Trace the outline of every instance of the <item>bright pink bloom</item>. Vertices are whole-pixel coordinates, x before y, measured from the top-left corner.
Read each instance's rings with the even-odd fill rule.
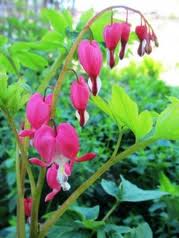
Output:
[[[36,94],[32,95],[27,105],[26,112],[28,121],[29,121],[32,127],[33,128],[37,129],[41,127],[42,124],[47,123],[50,119],[50,110],[51,100],[49,100],[49,96],[44,99],[43,98],[39,93],[34,93]]]
[[[26,112],[27,118],[32,127],[33,128],[20,131],[19,136],[22,137],[28,137],[32,139],[36,130],[42,126],[42,124],[47,123],[50,119],[50,109],[52,101],[52,94],[48,95],[49,96],[44,97],[38,93],[36,93],[32,95],[27,104],[26,108]]]
[[[28,217],[28,219],[31,215],[32,205],[32,198],[30,197],[26,198],[24,198],[24,208],[26,217]]]
[[[110,25],[107,25],[104,29],[103,35],[106,47],[107,49],[108,47],[108,52],[109,64],[111,68],[113,68],[115,64],[114,54],[114,50],[116,49],[118,43],[119,43],[121,36],[122,29],[121,28],[121,24],[119,23],[114,23]]]
[[[61,123],[56,130],[47,125],[42,125],[36,132],[34,137],[33,144],[36,149],[44,161],[33,158],[29,161],[34,164],[39,165],[37,166],[47,167],[54,163],[58,165],[58,169],[56,178],[62,189],[66,191],[70,189],[70,185],[68,182],[68,177],[71,173],[73,166],[74,162],[81,162],[93,159],[97,155],[94,153],[89,153],[77,159],[77,155],[80,149],[79,139],[75,129],[70,124],[66,123]]]
[[[54,164],[52,166],[48,168],[46,176],[47,183],[48,185],[52,190],[53,191],[49,193],[45,198],[45,202],[52,200],[57,193],[61,190],[61,186],[58,181],[57,179],[58,165]]]
[[[102,53],[97,42],[94,40],[91,41],[87,40],[82,40],[79,45],[78,50],[78,55],[80,63],[88,74],[90,78],[89,81],[89,86],[94,96],[96,96],[100,89],[101,84],[100,80],[98,76],[99,75],[102,64]]]
[[[73,82],[71,86],[71,95],[70,95],[72,103],[74,107],[77,111],[76,110],[76,115],[79,120],[81,126],[84,126],[86,123],[89,117],[87,112],[86,110],[89,99],[90,93],[87,84],[82,76],[81,75],[78,79],[78,80],[73,81]]]
[[[138,25],[140,26],[136,26],[135,33],[136,31],[136,35],[137,35],[140,42],[138,49],[138,51],[137,51],[139,55],[139,56],[143,56],[145,52],[145,48],[147,43],[148,35],[147,30],[148,32],[147,27],[146,25]]]
[[[121,49],[119,54],[119,58],[122,59],[124,58],[126,46],[129,39],[130,31],[130,29],[131,25],[129,23],[125,22],[121,23],[122,32],[121,35]]]

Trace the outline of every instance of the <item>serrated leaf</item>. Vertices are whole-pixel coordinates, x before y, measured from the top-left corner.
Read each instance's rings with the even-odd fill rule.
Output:
[[[121,180],[122,180],[120,185],[121,191],[121,201],[134,202],[148,201],[149,200],[158,199],[162,197],[163,196],[167,195],[168,193],[160,191],[161,190],[144,190],[138,187],[134,184],[133,184],[129,181],[123,178],[125,177],[121,176]]]
[[[166,109],[159,115],[157,120],[155,134],[154,132],[154,137],[158,139],[164,139],[175,140],[179,139],[179,126],[178,122],[179,118],[179,102],[175,101],[168,105]]]
[[[118,199],[118,196],[117,196],[119,192],[119,189],[116,184],[112,181],[108,181],[104,179],[102,179],[101,184],[106,193]]]

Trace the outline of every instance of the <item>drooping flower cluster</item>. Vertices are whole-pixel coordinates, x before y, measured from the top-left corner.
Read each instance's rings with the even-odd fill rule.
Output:
[[[78,80],[74,81],[71,86],[71,100],[73,105],[76,110],[76,116],[79,121],[81,126],[85,125],[89,117],[89,115],[86,110],[88,104],[89,98],[89,92],[88,87],[95,97],[99,92],[101,87],[101,81],[99,76],[102,67],[103,59],[102,52],[100,48],[98,43],[94,40],[83,39],[79,44],[78,49],[78,55],[79,61],[85,71],[89,77],[88,81],[88,85],[87,84],[81,75]],[[113,19],[111,20],[111,24],[109,24],[104,27],[103,36],[105,45],[107,49],[107,59],[110,69],[114,67],[116,63],[115,56],[115,51],[119,43],[120,44],[119,57],[121,60],[124,58],[127,44],[129,40],[132,25],[128,21],[128,8],[126,14],[126,21],[122,22],[114,22],[113,24]],[[137,51],[139,56],[143,56],[145,53],[149,55],[152,51],[151,41],[155,42],[155,46],[158,46],[157,38],[153,30],[144,17],[140,13],[141,17],[141,24],[135,28],[135,32],[139,40],[139,46]]]
[[[32,140],[32,145],[40,155],[41,159],[35,157],[28,160],[33,164],[43,167],[48,167],[46,177],[47,183],[52,190],[46,197],[45,200],[46,201],[53,199],[56,194],[61,190],[66,191],[70,189],[70,185],[68,182],[68,178],[71,174],[75,162],[80,162],[87,161],[92,159],[97,155],[94,153],[88,153],[81,157],[78,157],[77,155],[80,149],[79,139],[76,130],[68,123],[62,123],[58,126],[53,128],[48,125],[50,118],[50,114],[51,102],[52,94],[46,97],[42,97],[41,95],[36,93],[32,96],[27,104],[26,112],[28,120],[32,128],[28,130],[23,130],[18,134],[22,137],[28,136]],[[83,103],[84,96],[83,95],[83,90],[88,92],[89,96],[88,88],[84,87],[83,83],[84,79],[80,76],[79,81],[73,83],[74,90],[77,90],[77,94],[80,93],[80,97]],[[85,119],[85,103],[83,107],[74,100],[74,104],[77,109],[78,107],[78,112],[81,117],[81,123],[83,123]],[[29,216],[28,209],[28,201],[26,198],[25,203],[27,216]]]

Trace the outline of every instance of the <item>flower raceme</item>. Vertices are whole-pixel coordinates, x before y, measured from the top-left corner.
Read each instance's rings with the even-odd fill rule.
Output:
[[[72,85],[71,86],[71,91],[70,95],[72,103],[74,107],[77,111],[76,112],[76,116],[80,123],[80,127],[81,125],[83,127],[87,122],[89,118],[89,115],[86,110],[90,95],[89,89],[87,84],[82,76],[80,76],[77,80],[73,81]]]
[[[48,95],[49,96],[44,97],[38,93],[36,93],[32,95],[29,100],[26,107],[26,115],[29,122],[31,126],[31,129],[27,130],[23,130],[19,133],[20,137],[25,137],[27,136],[31,138],[34,136],[35,129],[36,130],[41,127],[44,123],[48,123],[50,119],[50,110],[52,99],[52,94]]]
[[[91,40],[82,40],[79,45],[78,50],[78,56],[80,63],[89,76],[89,82],[88,80],[89,87],[95,97],[98,94],[101,87],[101,81],[99,77],[100,70],[102,66],[102,53],[97,42],[95,40],[89,41]]]
[[[97,155],[94,153],[88,153],[78,159],[77,155],[80,149],[79,140],[78,136],[75,129],[70,124],[66,123],[62,123],[55,129],[47,125],[42,125],[35,133],[33,141],[33,145],[44,160],[40,160],[36,158],[31,158],[30,161],[32,163],[42,167],[47,167],[52,165],[48,171],[51,171],[47,175],[47,180],[50,185],[49,185],[52,189],[52,193],[46,199],[46,201],[52,199],[57,192],[62,188],[62,190],[66,191],[70,189],[70,185],[68,182],[68,177],[71,173],[73,166],[75,162],[80,162],[87,161],[92,159]],[[55,178],[51,181],[51,176]],[[59,186],[57,190],[57,182]],[[52,185],[52,181],[53,181],[54,187]]]
[[[120,23],[113,23],[113,24],[105,26],[103,34],[104,39],[107,50],[107,54],[108,62],[110,67],[113,68],[115,64],[114,52],[121,38],[122,28]]]

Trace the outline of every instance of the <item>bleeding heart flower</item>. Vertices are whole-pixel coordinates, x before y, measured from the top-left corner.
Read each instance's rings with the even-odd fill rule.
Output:
[[[89,115],[86,110],[89,99],[90,93],[87,84],[82,76],[81,75],[78,79],[78,80],[73,81],[72,85],[71,86],[71,100],[74,107],[77,111],[76,112],[77,119],[79,120],[81,126],[83,127],[87,122],[89,118]]]
[[[121,33],[121,49],[119,54],[119,58],[122,60],[124,58],[126,46],[129,39],[130,31],[130,27],[132,26],[128,23],[126,22],[122,22],[124,23],[121,23],[122,32]]]
[[[118,43],[119,43],[121,36],[122,29],[121,28],[121,24],[119,23],[114,23],[110,25],[107,25],[104,29],[103,35],[106,47],[108,50],[107,49],[108,58],[108,62],[111,68],[113,68],[115,64],[114,53],[114,52],[116,48]]]
[[[140,26],[136,26],[135,33],[136,31],[136,35],[137,35],[140,42],[138,49],[138,51],[137,51],[139,56],[143,56],[145,53],[145,48],[147,44],[148,35],[147,30],[147,26],[145,25],[138,25]]]
[[[30,197],[26,198],[24,198],[24,208],[26,217],[30,218],[31,217],[32,203],[32,198]]]
[[[52,190],[53,191],[49,193],[45,198],[45,202],[52,200],[57,193],[61,190],[61,186],[58,181],[57,179],[58,165],[54,164],[52,166],[48,168],[46,176],[47,183],[48,185]]]
[[[39,166],[47,167],[54,163],[58,165],[58,169],[56,178],[62,189],[65,191],[70,189],[70,185],[68,182],[68,177],[71,173],[73,166],[74,162],[80,162],[87,161],[92,159],[97,155],[94,153],[89,153],[77,159],[77,155],[80,149],[79,140],[78,136],[75,129],[70,124],[66,123],[62,123],[55,129],[54,129],[47,125],[42,125],[36,132],[34,137],[33,144],[36,149],[44,161],[40,160],[36,158],[30,158],[30,162]]]
[[[97,76],[99,75],[102,64],[102,54],[98,44],[95,40],[90,41],[88,40],[82,40],[79,45],[78,50],[78,55],[80,63],[88,74],[90,78],[88,83],[89,85],[89,87],[95,97],[97,95],[99,91],[101,86],[101,82],[99,77]]]
[[[50,110],[52,99],[52,94],[49,95],[43,98],[43,96],[38,93],[36,93],[32,95],[27,104],[26,111],[27,118],[32,128],[30,129],[20,131],[19,136],[22,137],[28,137],[33,138],[35,131],[36,130],[41,127],[44,123],[48,123],[48,122],[50,119]]]

